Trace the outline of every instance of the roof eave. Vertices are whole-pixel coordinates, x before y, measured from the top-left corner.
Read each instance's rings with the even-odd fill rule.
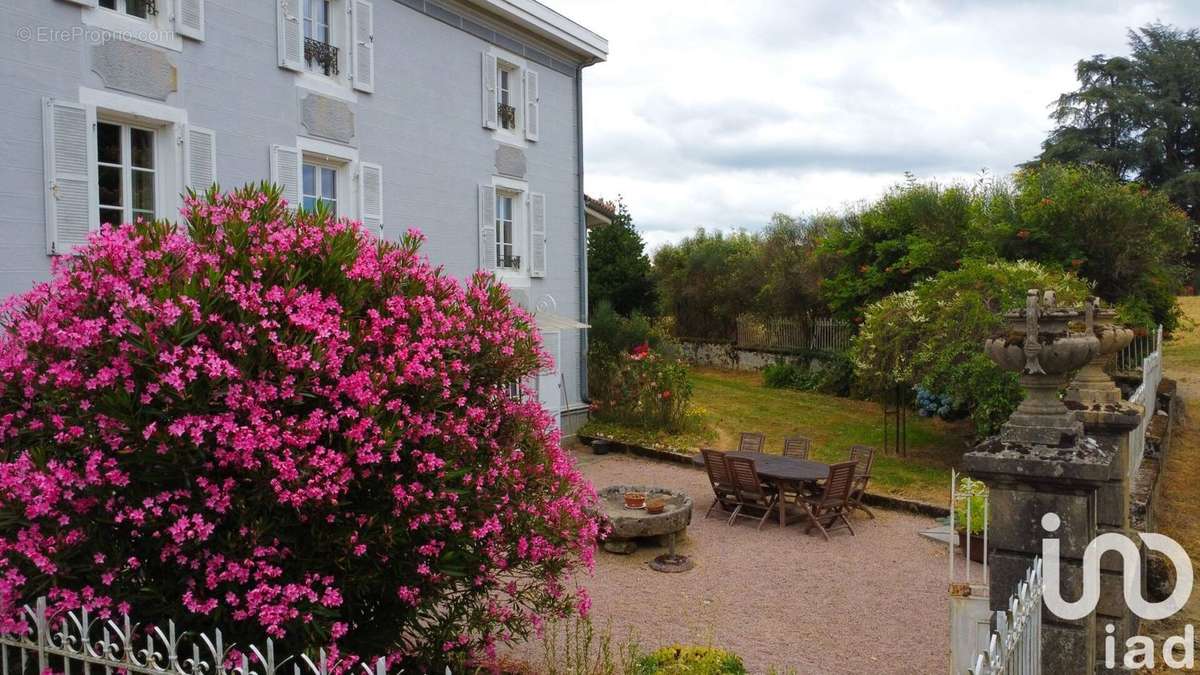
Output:
[[[606,60],[608,53],[608,41],[601,36],[534,0],[467,0],[471,3],[486,9],[582,57],[585,66]]]

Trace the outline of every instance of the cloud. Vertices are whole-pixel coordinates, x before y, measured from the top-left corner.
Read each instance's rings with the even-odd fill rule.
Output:
[[[1126,53],[1126,30],[1157,20],[1186,27],[1200,25],[1200,3],[1079,0],[1060,3],[958,0],[835,1],[747,0],[734,4],[717,0],[546,0],[558,10],[610,39],[611,60],[585,70],[585,163],[587,191],[595,196],[624,195],[637,223],[652,244],[679,239],[695,228],[761,227],[775,211],[799,214],[839,209],[875,197],[910,171],[925,179],[969,180],[984,166],[1000,174],[1035,156],[1049,128],[1048,105],[1061,93],[1075,88],[1074,62],[1098,53]]]

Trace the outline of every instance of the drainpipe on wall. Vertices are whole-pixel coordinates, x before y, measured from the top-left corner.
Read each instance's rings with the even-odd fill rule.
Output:
[[[582,84],[583,64],[576,66],[575,89],[577,176],[578,189],[579,265],[579,321],[584,324],[588,323],[588,269],[587,246],[587,227],[585,211],[583,145]],[[580,353],[579,366],[580,400],[585,403],[589,402],[588,391],[588,328],[583,328],[579,330],[580,338]]]

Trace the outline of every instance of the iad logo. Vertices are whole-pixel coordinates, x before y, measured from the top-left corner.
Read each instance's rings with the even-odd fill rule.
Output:
[[[1191,595],[1193,584],[1193,569],[1189,556],[1179,544],[1165,535],[1154,533],[1137,533],[1147,548],[1166,554],[1176,571],[1176,585],[1169,597],[1154,604],[1141,596],[1141,563],[1138,545],[1128,537],[1117,533],[1105,533],[1095,538],[1085,549],[1082,563],[1083,589],[1079,599],[1070,603],[1062,598],[1060,584],[1060,541],[1056,538],[1043,538],[1044,582],[1044,603],[1054,615],[1067,620],[1078,620],[1095,611],[1100,597],[1101,576],[1100,559],[1103,554],[1110,551],[1118,553],[1123,561],[1123,595],[1127,607],[1142,620],[1162,620],[1180,611]],[[1171,668],[1192,668],[1194,661],[1194,628],[1187,624],[1184,636],[1170,637],[1163,644],[1163,664]],[[1155,667],[1155,651],[1153,641],[1146,636],[1134,636],[1126,640],[1125,668]],[[1109,634],[1105,641],[1105,667],[1115,668],[1115,639],[1112,635],[1114,628],[1110,623],[1104,628]],[[1056,532],[1062,523],[1056,513],[1046,513],[1042,518],[1042,527],[1048,532]],[[1179,656],[1176,647],[1184,647],[1184,654]]]

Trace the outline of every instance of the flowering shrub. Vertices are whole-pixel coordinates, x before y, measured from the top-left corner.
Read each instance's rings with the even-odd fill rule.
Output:
[[[897,382],[937,392],[971,415],[979,435],[991,434],[1005,421],[1022,398],[1016,374],[1001,369],[985,356],[981,343],[1002,325],[1001,313],[1024,305],[1027,288],[1054,289],[1062,305],[1082,302],[1090,293],[1086,284],[1072,274],[1029,262],[986,262],[967,259],[959,270],[942,272],[904,292],[892,294],[866,307],[864,324],[853,342],[852,355],[856,372],[865,387],[880,391],[890,390]]]
[[[592,383],[593,411],[598,419],[647,428],[675,431],[682,429],[692,391],[687,368],[680,360],[650,349],[648,344],[643,343],[600,364],[596,371],[599,376]]]
[[[459,285],[419,256],[420,233],[410,232],[400,243],[380,242],[353,223],[318,213],[291,213],[272,187],[186,198],[186,231],[158,221],[103,229],[76,256],[59,260],[52,280],[3,305],[0,341],[0,631],[21,629],[20,603],[47,593],[53,614],[84,605],[100,616],[127,609],[138,616],[222,628],[242,643],[274,637],[278,654],[325,647],[340,672],[362,659],[388,656],[390,666],[417,670],[461,661],[531,631],[542,618],[588,608],[570,580],[573,569],[590,562],[599,527],[589,508],[593,496],[570,462],[534,396],[518,401],[505,388],[543,366],[529,318],[484,274]]]

